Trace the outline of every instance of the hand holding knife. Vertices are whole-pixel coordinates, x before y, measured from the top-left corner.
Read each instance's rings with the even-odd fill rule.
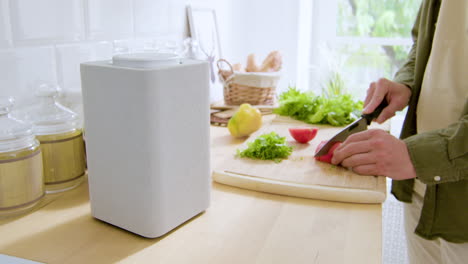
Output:
[[[368,126],[374,119],[378,117],[384,108],[388,106],[388,101],[384,98],[377,108],[373,112],[369,114],[362,114],[361,118],[355,121],[346,127],[334,136],[314,155],[317,157],[327,154],[330,148],[337,142],[342,142],[346,140],[350,135],[366,130]]]

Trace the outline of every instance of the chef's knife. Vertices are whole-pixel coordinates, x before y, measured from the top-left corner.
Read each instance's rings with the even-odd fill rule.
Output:
[[[337,142],[342,142],[348,138],[352,134],[366,130],[368,125],[372,122],[372,120],[378,117],[384,108],[388,106],[388,103],[385,98],[384,98],[377,108],[373,112],[369,114],[363,114],[360,118],[349,125],[342,130],[330,139],[314,156],[317,157],[322,156],[328,153],[329,149]]]

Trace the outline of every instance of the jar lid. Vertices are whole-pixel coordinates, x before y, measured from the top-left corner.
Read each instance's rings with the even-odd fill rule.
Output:
[[[126,67],[143,68],[152,68],[160,66],[170,65],[174,65],[179,64],[180,60],[179,55],[172,53],[165,53],[147,52],[138,53],[120,54],[113,56],[112,61],[113,65]]]
[[[33,125],[33,132],[37,135],[44,135],[65,133],[73,130],[77,128],[78,120],[77,114],[68,108],[56,101],[57,96],[59,95],[60,89],[58,85],[44,83],[44,84],[39,85],[35,91],[35,95],[39,102],[30,108],[27,114],[28,119]]]
[[[10,112],[14,104],[14,101],[12,97],[0,97],[0,152],[8,152],[20,149],[25,148],[34,144],[35,137],[34,137],[31,124],[28,123],[15,118],[10,115]]]

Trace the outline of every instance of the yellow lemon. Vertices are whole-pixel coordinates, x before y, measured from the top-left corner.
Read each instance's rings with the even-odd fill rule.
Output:
[[[230,134],[234,137],[242,137],[247,136],[258,130],[262,124],[262,116],[260,112],[257,108],[252,107],[250,104],[245,103],[241,104],[239,108],[231,118],[228,123],[228,127]]]

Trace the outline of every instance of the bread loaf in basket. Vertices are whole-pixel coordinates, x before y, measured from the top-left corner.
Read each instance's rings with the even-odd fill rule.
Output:
[[[243,72],[234,70],[231,64],[227,61],[221,58],[218,62],[219,73],[220,79],[223,84],[223,90],[224,100],[226,105],[239,105],[243,103],[248,103],[252,105],[273,105],[275,101],[276,89],[280,76],[280,71],[266,72]],[[222,64],[224,63],[228,66],[228,70],[222,70]]]

